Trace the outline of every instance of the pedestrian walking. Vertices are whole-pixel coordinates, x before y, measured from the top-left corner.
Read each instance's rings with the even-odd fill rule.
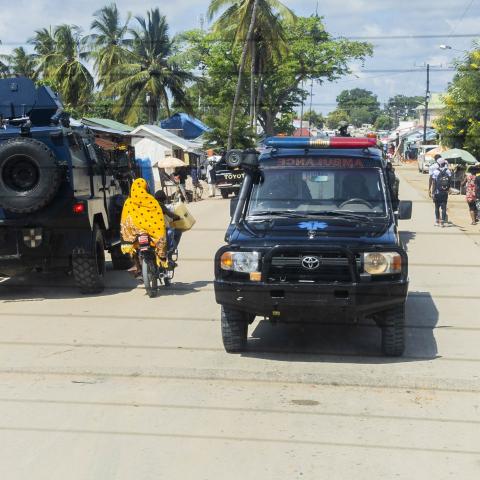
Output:
[[[465,194],[466,200],[471,218],[471,225],[476,225],[478,217],[477,200],[477,191],[476,178],[477,169],[474,167],[470,167],[467,173],[462,182],[461,187],[465,187]]]
[[[207,174],[207,182],[209,186],[209,197],[215,197],[216,195],[216,184],[217,182],[215,166],[216,166],[218,156],[212,155],[214,156],[212,156],[208,158]]]
[[[433,199],[435,207],[435,226],[439,226],[444,227],[447,221],[447,208],[449,192],[451,187],[451,180],[452,174],[445,159],[441,158],[437,160],[438,168],[433,173],[431,179],[431,186],[429,190],[429,194]]]

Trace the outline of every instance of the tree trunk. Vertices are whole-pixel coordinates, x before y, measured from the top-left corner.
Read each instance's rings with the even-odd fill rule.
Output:
[[[256,134],[257,120],[257,119],[261,113],[262,106],[263,92],[263,86],[262,82],[263,80],[262,73],[261,69],[258,73],[257,84],[258,84],[256,98],[256,104],[255,102],[256,107],[255,120],[255,132]]]
[[[255,69],[256,57],[256,50],[255,41],[252,41],[250,49],[251,51],[251,71],[250,94],[250,125],[252,129],[255,123],[256,109],[255,100],[255,73],[256,67]]]
[[[232,147],[233,135],[235,123],[235,119],[240,99],[241,90],[243,73],[245,68],[249,44],[251,40],[254,30],[256,22],[256,18],[258,3],[259,0],[254,0],[252,11],[252,15],[247,37],[245,41],[243,49],[240,63],[238,79],[235,97],[233,103],[230,122],[229,129],[227,146],[227,150],[230,150]]]
[[[274,136],[275,132],[275,114],[268,110],[264,112],[265,127],[265,132],[266,136]]]

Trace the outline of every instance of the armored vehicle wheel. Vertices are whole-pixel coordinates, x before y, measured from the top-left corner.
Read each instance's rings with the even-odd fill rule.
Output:
[[[222,338],[225,350],[229,353],[236,353],[244,351],[247,345],[248,327],[248,321],[247,317],[244,313],[222,306],[221,315],[221,324]]]
[[[385,312],[382,324],[382,348],[384,355],[392,357],[402,356],[405,349],[405,312],[404,305],[402,305]]]
[[[128,270],[133,266],[133,262],[130,256],[122,253],[120,246],[114,246],[111,251],[111,258],[114,271],[115,270]]]
[[[93,233],[93,243],[91,252],[87,252],[83,249],[77,249],[73,252],[72,259],[72,263],[73,273],[76,283],[82,294],[93,294],[102,292],[105,287],[105,255],[103,235],[101,229],[96,226]]]
[[[224,189],[221,190],[221,195],[223,199],[228,199],[229,195],[229,191]]]
[[[36,212],[49,204],[57,192],[61,182],[61,171],[51,150],[43,143],[34,139],[25,137],[17,137],[0,144],[0,207],[10,212],[22,214]]]

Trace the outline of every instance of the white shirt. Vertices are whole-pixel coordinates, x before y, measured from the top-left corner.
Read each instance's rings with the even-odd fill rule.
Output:
[[[429,171],[429,176],[433,177],[434,172],[439,170],[440,168],[440,167],[436,160],[431,166],[430,164]],[[449,169],[448,161],[445,165],[445,168]]]

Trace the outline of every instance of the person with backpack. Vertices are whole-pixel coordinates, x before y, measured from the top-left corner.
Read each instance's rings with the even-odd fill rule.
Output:
[[[438,169],[433,172],[431,186],[429,192],[430,195],[433,199],[435,206],[435,226],[439,226],[444,227],[447,219],[447,208],[448,198],[451,186],[452,174],[445,159],[441,158],[437,160],[438,165]]]

